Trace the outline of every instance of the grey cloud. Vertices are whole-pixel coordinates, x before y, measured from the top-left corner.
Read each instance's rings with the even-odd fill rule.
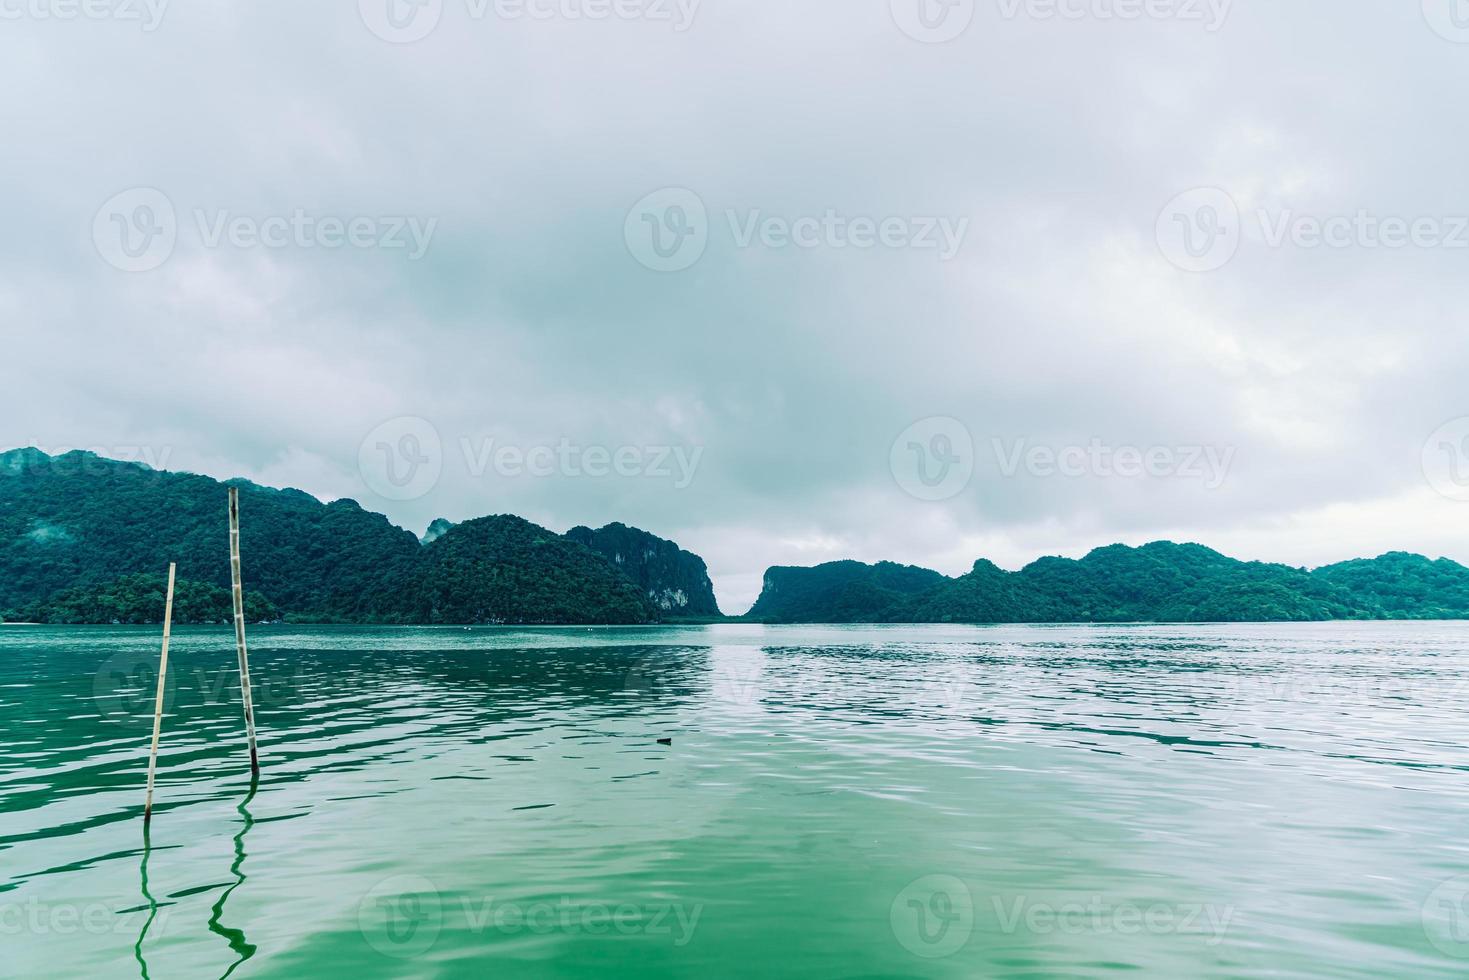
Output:
[[[1228,266],[1198,275],[1169,266],[1153,236],[1160,208],[1190,187],[1223,187],[1242,206],[1320,214],[1449,215],[1469,211],[1454,167],[1465,146],[1443,109],[1469,54],[1431,31],[1416,6],[1234,4],[1218,32],[1178,21],[1035,20],[980,3],[972,26],[949,44],[923,45],[897,30],[886,3],[702,3],[687,32],[650,22],[474,20],[453,1],[430,37],[399,46],[372,36],[354,4],[269,2],[234,8],[171,4],[153,33],[115,23],[8,22],[0,36],[0,80],[27,97],[6,100],[0,327],[12,367],[0,403],[0,444],[168,447],[170,465],[294,484],[324,496],[352,496],[419,531],[432,519],[511,510],[558,528],[619,518],[670,536],[708,557],[727,609],[749,602],[768,563],[891,557],[961,571],[983,550],[1004,562],[1166,533],[1255,549],[1243,556],[1314,562],[1364,553],[1382,542],[1363,515],[1406,514],[1393,543],[1469,560],[1461,508],[1427,488],[1419,458],[1429,432],[1468,411],[1463,255],[1448,251],[1274,248],[1247,233]],[[408,216],[438,224],[420,260],[382,248],[208,248],[191,225],[195,209],[243,215]],[[988,448],[994,439],[1038,445],[1209,446],[1235,453],[1222,487],[1187,480],[1003,475]],[[727,210],[778,216],[936,216],[970,221],[952,261],[917,249],[741,246],[722,219]],[[514,446],[678,447],[703,454],[687,487],[651,477],[473,475],[459,446],[491,439]],[[658,273],[638,265],[622,235],[630,206],[663,186],[694,189],[712,217],[705,255],[684,272]],[[163,190],[180,216],[179,242],[160,268],[130,275],[106,264],[91,238],[98,206],[133,186]],[[906,495],[888,468],[892,441],[913,422],[938,415],[962,420],[979,451],[968,489],[936,504]],[[430,492],[407,501],[380,497],[359,472],[359,448],[375,427],[402,416],[429,419],[443,442],[443,474]]]

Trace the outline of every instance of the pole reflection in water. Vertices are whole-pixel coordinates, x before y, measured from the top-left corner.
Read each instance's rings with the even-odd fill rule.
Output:
[[[221,976],[221,980],[228,977],[242,964],[256,954],[257,947],[248,942],[243,930],[225,926],[222,921],[225,906],[230,896],[246,879],[242,869],[246,854],[244,846],[245,837],[255,822],[248,808],[258,790],[258,775],[252,775],[249,791],[237,808],[243,819],[241,828],[234,838],[235,856],[230,870],[236,881],[223,891],[213,908],[208,924],[210,931],[224,938],[237,958]]]
[[[150,830],[145,823],[143,833],[144,840],[140,866],[140,883],[142,895],[146,901],[149,912],[134,946],[134,955],[139,966],[142,980],[151,980],[143,952],[143,945],[149,931],[157,915],[159,904],[149,890],[148,875],[148,863],[151,852]]]

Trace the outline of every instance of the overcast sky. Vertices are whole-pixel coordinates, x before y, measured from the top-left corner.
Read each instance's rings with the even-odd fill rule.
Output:
[[[726,612],[745,610],[767,565],[893,559],[961,574],[981,555],[1009,567],[1118,540],[1195,539],[1240,557],[1313,565],[1400,548],[1468,561],[1469,473],[1469,145],[1457,106],[1469,77],[1469,13],[1447,0],[1054,0],[333,0],[163,4],[158,0],[0,0],[0,187],[1,446],[86,447],[183,469],[356,499],[418,533],[433,519],[513,512],[558,530],[622,519],[704,555]]]

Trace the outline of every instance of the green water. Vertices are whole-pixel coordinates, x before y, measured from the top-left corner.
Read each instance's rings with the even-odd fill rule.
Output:
[[[229,629],[176,632],[155,818],[145,838],[141,817],[158,639],[152,630],[0,627],[0,975],[33,977],[1074,977],[1462,977],[1469,974],[1469,630],[1460,624],[1329,624],[1280,626],[1091,628],[710,628],[498,630],[256,628],[251,641],[263,778],[251,786]]]

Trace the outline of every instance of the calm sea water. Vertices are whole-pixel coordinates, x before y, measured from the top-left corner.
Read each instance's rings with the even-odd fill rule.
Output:
[[[140,822],[158,640],[154,630],[0,627],[0,975],[50,977],[1064,977],[1464,977],[1469,970],[1469,630],[1463,624],[1330,624],[1238,627],[505,629],[254,629],[251,653],[264,776],[250,785],[230,630],[186,630],[175,633],[155,818],[148,838]]]

